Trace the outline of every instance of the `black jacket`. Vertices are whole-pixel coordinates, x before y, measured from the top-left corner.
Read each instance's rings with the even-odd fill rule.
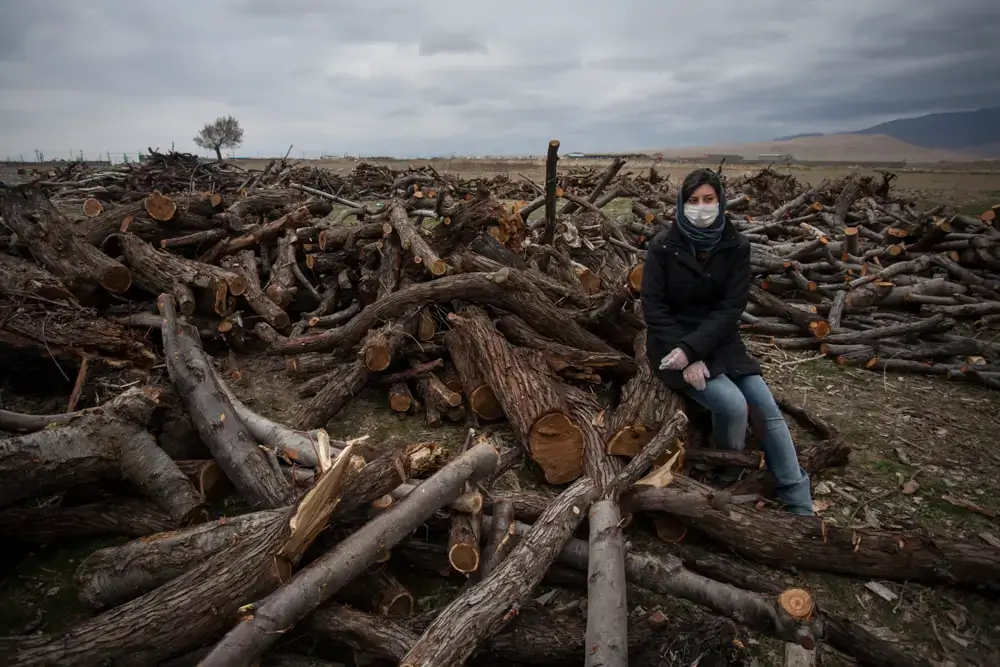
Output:
[[[656,236],[649,244],[644,262],[641,295],[642,312],[647,325],[646,351],[655,373],[669,387],[679,390],[688,386],[682,376],[682,371],[658,370],[661,360],[677,346],[684,350],[690,362],[704,361],[712,378],[725,374],[731,377],[760,374],[762,368],[748,353],[739,334],[740,317],[748,300],[751,278],[749,241],[727,221],[721,240],[701,263],[675,224]]]

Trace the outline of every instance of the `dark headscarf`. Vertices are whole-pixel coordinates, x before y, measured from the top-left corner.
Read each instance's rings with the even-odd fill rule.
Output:
[[[721,238],[725,228],[725,211],[726,201],[721,182],[716,172],[707,168],[701,168],[691,172],[685,179],[682,184],[676,207],[676,220],[680,231],[696,252],[710,250],[716,246]],[[684,204],[694,191],[705,184],[710,184],[715,191],[719,201],[719,213],[713,224],[705,228],[698,228],[686,218],[683,211]]]

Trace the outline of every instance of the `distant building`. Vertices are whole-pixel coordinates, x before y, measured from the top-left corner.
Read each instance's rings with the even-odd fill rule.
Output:
[[[584,158],[585,154],[581,152],[572,152],[564,154],[564,157],[569,158]]]
[[[742,155],[732,154],[706,154],[705,160],[712,163],[725,161],[727,163],[732,164],[744,162],[744,158]]]
[[[782,162],[790,162],[795,160],[794,156],[789,153],[766,153],[758,155],[757,159],[761,161]]]

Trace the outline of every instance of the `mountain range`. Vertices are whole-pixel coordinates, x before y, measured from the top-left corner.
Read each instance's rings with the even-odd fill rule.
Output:
[[[776,142],[790,141],[828,136],[860,135],[888,137],[918,148],[953,151],[967,155],[967,159],[1000,157],[1000,108],[985,108],[968,111],[929,114],[917,117],[897,119],[859,130],[850,131],[827,135],[820,133],[805,133],[777,138]]]

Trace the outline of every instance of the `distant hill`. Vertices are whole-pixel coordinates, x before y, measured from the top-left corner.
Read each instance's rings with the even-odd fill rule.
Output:
[[[996,146],[1000,143],[1000,108],[989,108],[970,111],[928,114],[920,117],[898,119],[853,132],[857,134],[870,135],[885,135],[923,148],[959,150],[963,152],[984,155],[1000,156]]]
[[[762,154],[791,154],[796,160],[843,162],[891,162],[930,163],[975,160],[976,156],[957,151],[925,148],[913,145],[885,135],[864,135],[855,133],[825,135],[801,137],[792,139],[740,144],[727,144],[701,147],[664,149],[659,151],[666,158],[699,158],[711,154],[736,154],[748,159],[755,159]]]
[[[824,136],[824,133],[800,133],[787,136],[777,137],[771,141],[785,141],[802,138],[817,137]]]

